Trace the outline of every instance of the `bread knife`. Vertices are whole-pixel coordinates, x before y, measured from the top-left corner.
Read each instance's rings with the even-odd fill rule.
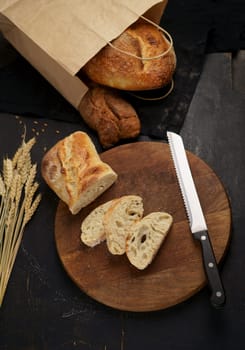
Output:
[[[222,307],[225,303],[225,293],[212,246],[209,236],[206,221],[203,213],[194,182],[188,160],[184,146],[183,141],[181,136],[173,132],[167,132],[167,136],[170,148],[170,150],[173,160],[179,185],[181,191],[189,221],[190,229],[195,239],[199,240],[202,250],[203,263],[209,286],[211,290],[211,296],[210,300],[212,305],[215,307]]]

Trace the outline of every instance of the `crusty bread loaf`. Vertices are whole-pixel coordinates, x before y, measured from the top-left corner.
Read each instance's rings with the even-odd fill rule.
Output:
[[[158,251],[166,236],[172,224],[172,217],[170,214],[162,212],[153,212],[134,224],[129,227],[128,230],[126,248],[126,254],[128,258],[132,265],[141,270],[145,269],[152,261]]]
[[[43,157],[41,167],[42,176],[46,182],[59,198],[67,204],[72,214],[78,213],[80,209],[88,205],[111,186],[117,180],[117,175],[110,166],[101,160],[92,141],[86,133],[78,131],[61,140],[50,149]]]
[[[125,195],[116,200],[115,201],[106,213],[104,220],[106,236],[106,240],[108,249],[112,254],[117,255],[121,255],[125,253],[126,245],[126,230],[131,224],[136,222],[142,218],[143,214],[143,201],[141,197],[136,195]]]
[[[104,148],[108,148],[116,144],[122,139],[136,138],[139,135],[141,126],[140,121],[134,108],[125,100],[120,97],[119,93],[114,90],[96,86],[98,87],[91,87],[82,99],[79,106],[79,111],[82,117],[87,124],[98,133],[99,139],[101,144]]]
[[[160,88],[171,82],[176,66],[176,57],[173,46],[165,56],[155,58],[168,50],[170,44],[161,31],[150,23],[139,20],[122,33],[119,37],[115,39],[112,43],[114,47],[107,45],[94,56],[83,68],[83,72],[93,81],[99,84],[123,90],[147,90]],[[122,50],[142,58],[152,58],[145,60],[130,56],[120,51]]]
[[[115,200],[111,200],[100,205],[90,212],[90,213],[83,221],[81,225],[81,241],[86,245],[90,247],[93,247],[97,245],[106,239],[106,235],[104,223],[104,218],[106,213],[111,206],[114,201]]]

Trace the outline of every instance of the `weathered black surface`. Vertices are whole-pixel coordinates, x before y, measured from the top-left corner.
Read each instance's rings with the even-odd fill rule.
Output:
[[[209,291],[207,287],[188,301],[173,308],[153,313],[140,314],[117,311],[99,304],[88,297],[75,287],[62,268],[56,253],[53,228],[57,199],[41,181],[43,200],[37,213],[27,228],[8,287],[4,302],[0,312],[0,348],[8,350],[37,349],[133,349],[203,349],[242,349],[245,340],[244,297],[245,286],[244,273],[245,260],[244,249],[245,244],[244,225],[244,189],[245,166],[244,151],[245,143],[243,135],[245,127],[244,115],[245,105],[243,92],[233,88],[232,58],[230,54],[212,54],[207,57],[202,76],[181,133],[187,148],[205,160],[216,172],[223,182],[230,198],[233,215],[233,230],[230,248],[222,268],[222,276],[227,295],[227,303],[223,310],[214,310],[209,303]],[[2,114],[0,120],[2,125],[0,142],[1,156],[12,153],[19,144],[23,128],[22,121],[26,124],[29,138],[39,132],[37,145],[33,148],[33,158],[39,165],[45,147],[49,147],[60,138],[75,130],[77,125],[62,122],[42,120],[36,124],[34,118],[25,118],[17,119],[13,116]]]
[[[181,134],[188,149],[203,159],[212,167],[223,182],[229,196],[233,215],[233,229],[230,248],[224,261],[221,272],[227,296],[226,306],[221,310],[216,310],[211,307],[209,301],[209,289],[205,288],[191,299],[171,309],[150,313],[134,313],[117,311],[104,306],[91,299],[79,290],[67,276],[58,259],[54,242],[54,216],[58,200],[43,182],[39,174],[43,199],[36,214],[27,227],[8,286],[3,305],[0,311],[0,350],[59,350],[82,349],[105,350],[166,349],[177,350],[182,349],[243,350],[245,341],[245,256],[244,252],[245,242],[245,218],[244,214],[245,172],[244,138],[245,118],[244,51],[240,51],[234,58],[230,53],[209,54],[206,59],[202,75],[186,117]],[[71,132],[81,128],[81,123],[69,123],[29,117],[17,119],[14,115],[0,114],[0,159],[6,155],[11,156],[19,145],[24,123],[27,128],[27,138],[36,135],[37,143],[33,149],[33,160],[37,162],[40,170],[40,162],[46,148],[50,147],[59,139]],[[0,56],[0,66],[12,60],[12,53],[7,57]],[[90,133],[99,151],[101,150],[95,135]],[[149,140],[148,136],[140,139]]]

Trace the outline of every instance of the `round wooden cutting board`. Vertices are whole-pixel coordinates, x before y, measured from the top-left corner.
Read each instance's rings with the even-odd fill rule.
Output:
[[[82,291],[101,303],[121,310],[134,311],[151,311],[163,309],[177,304],[189,298],[199,291],[207,283],[202,262],[202,256],[199,242],[193,239],[189,227],[168,144],[157,142],[138,142],[117,147],[102,153],[101,158],[110,165],[118,173],[118,181],[95,201],[76,215],[72,215],[65,204],[60,201],[57,210],[55,222],[55,237],[58,254],[65,269],[70,277]],[[97,206],[109,200],[127,194],[134,194],[142,196],[146,215],[154,211],[165,211],[173,215],[173,225],[167,237],[151,265],[142,271],[138,270],[129,263],[126,256],[115,256],[109,253],[105,241],[93,248],[86,247],[80,240],[80,228],[82,220]],[[228,199],[222,184],[212,169],[203,161],[192,153],[187,152],[193,176],[207,222],[210,236],[217,262],[221,260],[225,253],[229,243],[231,224],[231,212]]]

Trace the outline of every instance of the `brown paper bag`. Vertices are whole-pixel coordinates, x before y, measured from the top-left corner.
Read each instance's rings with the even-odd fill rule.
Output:
[[[92,0],[74,0],[70,1],[64,0],[44,0],[40,1],[26,0],[0,0],[0,29],[7,40],[77,109],[81,100],[88,88],[75,74],[104,46],[119,35],[143,14],[158,24],[168,0]]]

